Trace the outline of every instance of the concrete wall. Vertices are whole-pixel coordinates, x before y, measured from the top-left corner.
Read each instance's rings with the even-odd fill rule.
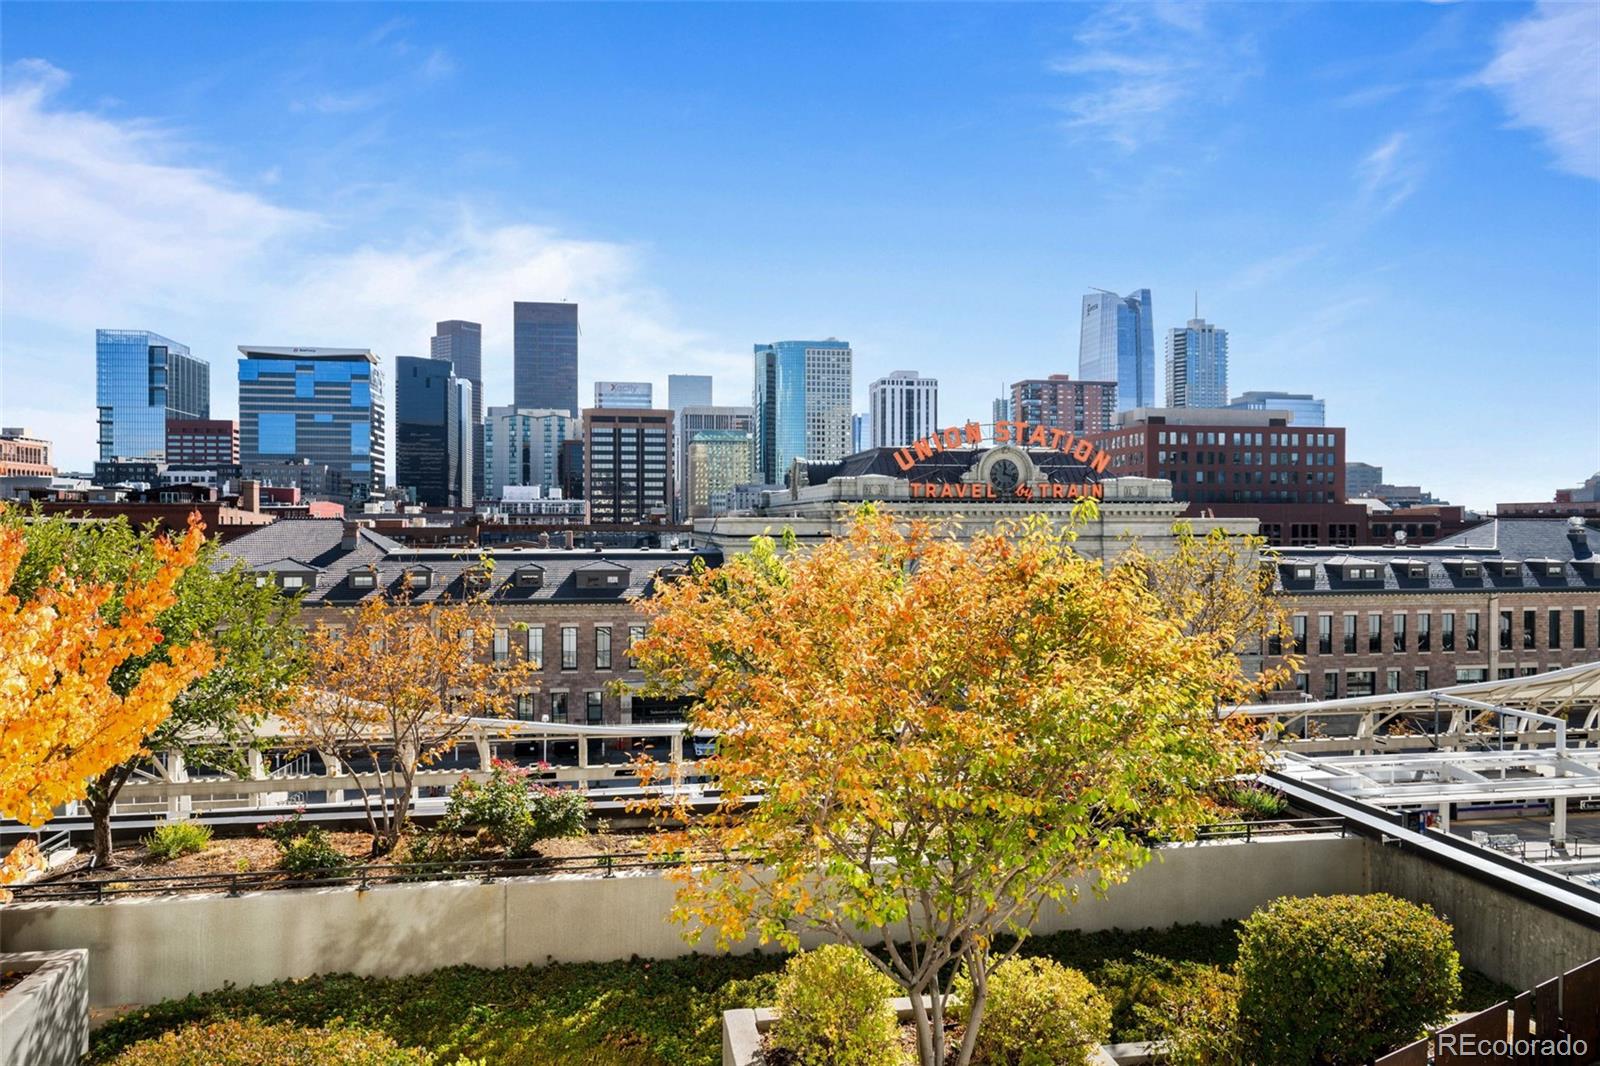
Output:
[[[1430,906],[1454,925],[1456,943],[1464,964],[1518,989],[1526,989],[1600,955],[1600,932],[1411,852],[1371,841],[1367,842],[1367,891],[1387,893]]]
[[[94,1005],[139,1004],[218,988],[227,982],[250,985],[325,972],[402,976],[460,963],[490,968],[560,961],[603,961],[639,957],[669,957],[713,948],[708,941],[691,947],[667,919],[675,886],[657,874],[638,874],[611,878],[576,876],[382,886],[364,892],[340,888],[262,892],[231,898],[220,896],[145,897],[103,903],[32,903],[0,907],[0,944],[17,951],[85,947],[90,951],[90,996]],[[1035,930],[1136,928],[1239,918],[1280,895],[1361,891],[1364,869],[1362,840],[1328,836],[1159,848],[1156,859],[1101,900],[1081,883],[1081,899],[1068,910],[1052,907],[1035,923]]]
[[[0,995],[0,1066],[75,1066],[89,1047],[87,953],[81,949],[67,951],[0,954],[0,971],[20,971],[28,974],[22,982]]]

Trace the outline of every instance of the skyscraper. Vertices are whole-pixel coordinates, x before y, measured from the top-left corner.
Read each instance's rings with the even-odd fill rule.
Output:
[[[626,410],[590,408],[583,412],[585,487],[591,522],[633,524],[670,520],[674,496],[672,445],[674,413],[669,409]]]
[[[1150,290],[1142,289],[1123,297],[1105,290],[1098,290],[1083,297],[1080,337],[1079,378],[1088,381],[1114,381],[1118,384],[1117,411],[1156,406],[1154,343]]]
[[[1028,379],[1014,383],[1006,407],[1008,418],[1032,424],[1069,429],[1078,434],[1103,431],[1115,424],[1118,388],[1114,381],[1076,381],[1062,373],[1043,379]]]
[[[723,430],[702,430],[693,439],[684,462],[686,481],[683,492],[686,503],[686,519],[705,517],[726,512],[729,508],[729,499],[735,486],[748,482],[753,454],[753,436],[747,431]]]
[[[519,408],[563,410],[574,416],[578,415],[578,305],[571,303],[515,302],[513,318],[513,348],[514,406]]]
[[[599,408],[620,409],[652,409],[653,388],[650,382],[596,381],[594,385],[594,405]]]
[[[713,379],[710,375],[670,374],[668,378],[668,406],[675,411],[679,411],[688,406],[711,406],[713,402]]]
[[[924,377],[913,371],[896,371],[869,384],[869,413],[870,423],[868,447],[874,448],[906,446],[933,433],[938,419],[938,380],[930,377]]]
[[[365,349],[245,346],[240,346],[239,375],[240,455],[247,477],[254,462],[274,464],[299,458],[328,468],[345,483],[345,495],[355,502],[386,486],[385,416],[384,379],[376,355]]]
[[[755,365],[754,404],[756,414],[757,476],[769,483],[782,483],[794,458],[833,462],[852,451],[852,351],[848,342],[831,339],[823,341],[787,341],[754,345]]]
[[[1297,427],[1306,426],[1322,426],[1326,425],[1325,401],[1310,394],[1300,394],[1277,391],[1249,391],[1232,399],[1227,406],[1239,409],[1272,410],[1289,410],[1293,415],[1293,425]]]
[[[751,407],[702,405],[689,405],[675,412],[676,441],[675,456],[675,479],[679,489],[678,518],[687,517],[689,504],[685,494],[688,478],[686,460],[693,442],[700,433],[711,431],[728,431],[746,434],[754,440],[754,413]],[[746,469],[740,482],[749,482],[753,475],[753,466]]]
[[[1199,318],[1188,320],[1186,327],[1168,330],[1165,343],[1167,407],[1219,408],[1228,406],[1227,374],[1228,370],[1228,336],[1226,330]]]
[[[165,458],[167,420],[209,419],[209,363],[192,357],[187,346],[145,330],[96,330],[96,393],[99,457],[103,462],[118,458]]]
[[[477,391],[470,381],[456,377],[452,403],[455,411],[457,428],[456,449],[459,459],[455,485],[460,507],[472,507],[479,497],[482,474],[479,464],[483,442],[482,427],[472,421],[478,401]]]
[[[473,495],[481,495],[484,465],[482,435],[484,396],[482,380],[482,324],[461,320],[449,320],[436,323],[436,333],[431,340],[431,357],[450,362],[457,380],[469,382],[472,406],[470,422],[463,430],[472,440],[471,459]]]
[[[396,359],[395,452],[397,485],[414,489],[417,501],[429,507],[462,506],[463,458],[470,473],[470,450],[462,454],[461,406],[463,398],[450,363],[442,359],[402,357]]]
[[[578,419],[564,410],[534,409],[501,406],[488,408],[484,432],[487,469],[485,476],[485,498],[500,499],[505,486],[538,486],[546,497],[561,488],[559,464],[560,450],[564,443],[577,439],[579,432]]]

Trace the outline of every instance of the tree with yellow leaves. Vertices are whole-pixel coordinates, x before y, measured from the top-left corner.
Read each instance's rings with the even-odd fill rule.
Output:
[[[984,1014],[989,975],[1015,953],[1041,905],[1071,902],[1077,877],[1103,892],[1149,859],[1149,836],[1182,836],[1204,817],[1209,786],[1254,765],[1258,749],[1249,730],[1215,712],[1257,690],[1236,657],[1217,654],[1218,637],[1255,622],[1197,619],[1164,603],[1142,565],[1106,566],[1073,552],[1070,534],[1040,521],[962,541],[921,523],[902,525],[868,509],[846,536],[782,555],[770,539],[757,539],[752,552],[666,587],[641,607],[653,618],[649,634],[630,649],[656,692],[691,696],[690,727],[719,733],[716,753],[696,770],[715,778],[724,800],[714,813],[696,815],[682,792],[663,802],[672,821],[657,837],[662,853],[682,856],[675,918],[727,945],[753,933],[793,949],[807,930],[879,950],[878,964],[910,997],[923,1066],[947,1062],[943,999],[952,968],[970,980],[970,1024],[952,1062],[969,1064]],[[1254,609],[1252,585],[1236,601]]]
[[[60,569],[25,598],[13,587],[27,547],[26,527],[0,524],[0,814],[33,826],[43,824],[57,805],[84,797],[90,779],[141,752],[145,738],[170,715],[175,697],[214,664],[213,649],[201,633],[170,645],[162,658],[146,667],[131,688],[120,692],[112,677],[127,662],[150,654],[165,641],[156,619],[176,601],[175,587],[195,561],[203,540],[199,524],[192,523],[183,538],[153,541],[151,567],[119,584],[81,582]]]
[[[484,599],[417,603],[404,590],[391,599],[376,593],[354,608],[341,612],[338,624],[318,624],[309,631],[307,641],[308,682],[284,717],[306,744],[327,758],[344,759],[343,770],[354,779],[364,804],[375,855],[391,852],[405,830],[417,771],[454,748],[474,717],[505,717],[518,694],[527,690],[533,676],[533,665],[520,657],[496,664],[481,654],[492,638],[495,620]]]

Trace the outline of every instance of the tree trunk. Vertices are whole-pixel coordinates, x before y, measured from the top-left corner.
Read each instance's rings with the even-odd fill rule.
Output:
[[[116,865],[111,828],[111,814],[116,798],[132,771],[132,765],[125,763],[111,768],[92,781],[87,790],[84,803],[91,817],[93,837],[93,866],[98,869],[115,869]]]

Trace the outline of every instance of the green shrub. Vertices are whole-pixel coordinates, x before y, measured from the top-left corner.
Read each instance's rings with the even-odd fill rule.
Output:
[[[1091,1046],[1100,1044],[1109,1036],[1111,1007],[1082,973],[1048,959],[1020,957],[1002,963],[989,975],[987,995],[974,1050],[974,1063],[996,1066],[1082,1066],[1088,1062]],[[961,1023],[968,1023],[973,986],[965,973],[953,983],[952,992],[957,1002],[954,1014]]]
[[[1362,1063],[1446,1019],[1460,996],[1460,964],[1448,924],[1426,907],[1383,894],[1280,899],[1253,914],[1242,926],[1237,973],[1242,983],[1239,1016],[1250,1058],[1277,1066]]]
[[[288,842],[311,828],[303,823],[304,807],[296,809],[290,816],[273,818],[257,824],[256,829],[262,835],[273,841],[281,849],[287,846]]]
[[[1212,968],[1202,968],[1203,972],[1195,972],[1184,982],[1165,985],[1157,1006],[1137,1005],[1134,1010],[1154,1036],[1165,1041],[1164,1062],[1171,1066],[1241,1066],[1244,1062],[1244,1044],[1239,1024],[1240,983],[1235,975]]]
[[[1160,1030],[1153,1022],[1162,1016],[1164,1004],[1177,989],[1196,983],[1208,981],[1219,972],[1219,967],[1204,963],[1168,958],[1136,950],[1132,958],[1109,960],[1085,975],[1109,1004],[1113,1039],[1120,1041],[1144,1041],[1158,1038]]]
[[[279,866],[295,877],[316,878],[332,876],[343,870],[348,864],[347,859],[332,844],[325,830],[315,825],[279,844],[281,854]]]
[[[481,783],[464,778],[452,791],[438,830],[444,834],[472,834],[481,847],[498,847],[511,857],[529,856],[541,840],[584,835],[588,803],[579,791],[550,788],[531,781],[531,771],[496,761],[488,780]]]
[[[254,1018],[247,1020],[227,1020],[193,1025],[133,1044],[111,1061],[113,1066],[426,1066],[434,1060],[428,1053],[401,1047],[383,1033],[356,1028],[301,1028],[288,1024],[268,1025]]]
[[[197,853],[209,846],[213,837],[213,830],[208,826],[190,821],[168,822],[159,826],[150,834],[143,839],[143,843],[152,854],[169,861],[185,855]]]
[[[772,1046],[790,1052],[798,1066],[900,1066],[903,1060],[899,1046],[897,1015],[888,1003],[899,989],[858,949],[842,945],[828,945],[790,958],[778,987],[776,1004],[779,1016],[772,1029]]]
[[[1282,818],[1288,810],[1288,803],[1285,797],[1280,793],[1251,782],[1226,782],[1213,789],[1217,801],[1232,810],[1231,817],[1245,822],[1266,821]]]

